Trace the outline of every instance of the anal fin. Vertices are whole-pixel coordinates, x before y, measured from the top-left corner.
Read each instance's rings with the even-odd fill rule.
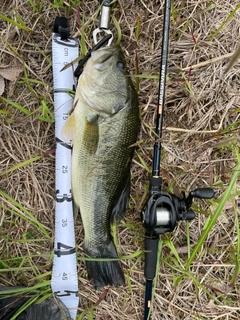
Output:
[[[113,205],[113,207],[110,219],[110,223],[113,224],[119,222],[123,218],[127,208],[130,190],[130,175],[129,173],[126,180],[124,180],[125,184],[119,196]]]

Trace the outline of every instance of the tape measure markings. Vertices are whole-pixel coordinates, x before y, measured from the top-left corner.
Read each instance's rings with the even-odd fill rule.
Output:
[[[74,60],[78,57],[78,40],[70,38],[68,41],[62,41],[59,34],[53,33],[52,40],[53,81],[54,85],[54,100],[55,122],[56,150],[56,193],[55,202],[55,230],[54,253],[52,276],[51,285],[53,293],[61,300],[68,309],[72,318],[76,319],[78,305],[79,301],[78,292],[78,283],[76,257],[76,251],[74,225],[72,201],[71,182],[71,145],[61,140],[61,133],[63,125],[67,119],[73,103],[73,98],[69,95],[68,90],[72,88],[74,84],[74,76],[71,67],[61,72],[60,71],[64,66]]]

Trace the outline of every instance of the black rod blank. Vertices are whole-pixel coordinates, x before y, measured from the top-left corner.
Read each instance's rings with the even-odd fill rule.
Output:
[[[171,14],[171,0],[165,0],[164,20],[163,31],[162,48],[161,55],[160,74],[159,85],[158,104],[157,108],[156,131],[156,139],[154,147],[154,151],[152,169],[152,177],[159,177],[160,175],[161,148],[162,127],[163,119],[163,114],[165,99],[165,88],[166,82],[167,66],[168,50],[169,34]]]

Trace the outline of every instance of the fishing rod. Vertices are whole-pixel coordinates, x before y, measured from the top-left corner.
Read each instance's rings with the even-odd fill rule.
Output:
[[[159,240],[159,236],[167,232],[173,231],[179,220],[185,220],[190,221],[195,218],[195,213],[190,209],[191,207],[193,198],[206,199],[211,199],[214,195],[214,191],[210,188],[201,188],[190,192],[187,198],[184,191],[181,198],[169,193],[162,191],[162,179],[160,176],[161,152],[161,143],[162,133],[163,115],[165,103],[165,92],[167,68],[168,49],[171,12],[171,0],[165,0],[164,15],[162,44],[160,70],[159,88],[156,123],[156,135],[153,154],[152,171],[152,176],[149,177],[150,182],[149,187],[149,197],[142,211],[141,216],[144,227],[146,231],[145,236],[145,259],[144,274],[146,281],[145,292],[144,315],[144,320],[150,319],[150,309],[153,303],[152,288],[153,281],[156,275],[157,255]]]

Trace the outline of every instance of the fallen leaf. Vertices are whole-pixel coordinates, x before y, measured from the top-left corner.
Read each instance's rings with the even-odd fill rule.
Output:
[[[18,67],[0,67],[0,75],[4,78],[8,80],[12,81],[16,80],[19,75],[22,71],[22,69]]]
[[[5,66],[0,66],[0,96],[3,94],[5,87],[4,79],[11,81],[13,81],[17,80],[18,77],[22,71],[23,70],[19,67]]]

